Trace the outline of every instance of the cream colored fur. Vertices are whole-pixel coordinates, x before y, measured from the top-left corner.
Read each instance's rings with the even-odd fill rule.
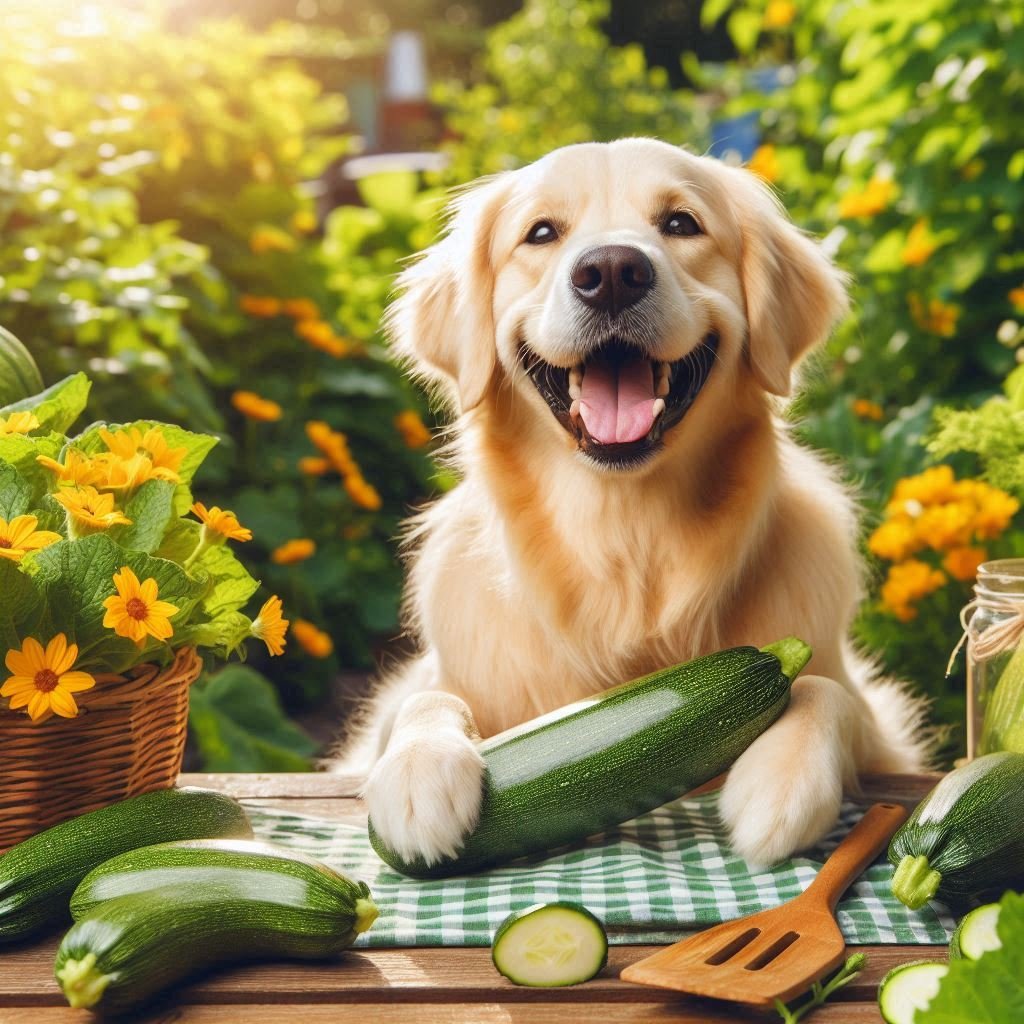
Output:
[[[791,707],[736,762],[721,793],[721,808],[736,849],[753,863],[767,864],[819,839],[834,823],[843,789],[855,787],[857,771],[906,771],[922,767],[921,708],[893,683],[873,681],[871,669],[847,650],[846,634],[860,595],[854,504],[827,464],[792,440],[776,414],[797,360],[826,334],[847,307],[843,279],[811,241],[790,224],[771,195],[751,174],[652,140],[632,139],[560,149],[528,168],[483,181],[456,201],[450,233],[404,273],[389,322],[394,344],[423,378],[438,386],[456,414],[449,451],[463,482],[413,520],[406,613],[421,654],[383,680],[337,764],[372,768],[365,794],[377,831],[399,852],[433,859],[453,852],[478,817],[483,767],[472,741],[623,681],[730,645],[766,643],[796,633],[815,648],[808,672],[794,684]],[[523,340],[548,362],[567,366],[578,360],[577,319],[567,271],[583,247],[610,241],[638,245],[657,268],[657,302],[649,312],[652,358],[677,360],[713,329],[721,336],[716,365],[693,408],[666,434],[664,451],[637,471],[608,471],[581,455],[520,367],[516,349]],[[693,210],[706,232],[696,238],[665,238],[657,226],[672,209]],[[552,246],[523,245],[529,225],[542,217],[558,223],[562,237]]]

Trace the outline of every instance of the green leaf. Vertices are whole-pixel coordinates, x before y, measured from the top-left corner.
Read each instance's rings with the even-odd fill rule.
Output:
[[[917,1011],[914,1016],[914,1024],[1004,1024],[1024,1020],[1024,896],[1009,891],[1002,896],[996,931],[1002,943],[1001,948],[984,953],[978,960],[956,960],[950,962],[948,972],[940,983],[938,992],[925,1009]]]
[[[418,182],[417,175],[409,171],[388,171],[364,177],[356,183],[360,196],[369,208],[387,216],[400,216],[408,214],[418,192]]]
[[[14,467],[6,462],[0,461],[0,518],[4,519],[9,523],[12,519],[29,511],[33,504],[33,496],[32,489]]]
[[[37,457],[42,455],[56,460],[65,442],[62,434],[52,433],[44,436],[32,436],[16,434],[0,438],[0,460],[14,467],[31,488],[34,503],[38,503],[42,496],[50,490],[54,479],[53,475],[37,462]]]
[[[220,614],[212,620],[198,623],[184,627],[176,636],[177,642],[211,650],[225,659],[237,653],[244,654],[243,645],[251,636],[252,621],[245,615],[237,611],[228,611]]]
[[[153,479],[143,484],[128,501],[124,508],[124,515],[131,520],[131,525],[110,529],[109,536],[124,548],[151,553],[159,547],[173,515],[172,508],[175,485],[167,481]]]
[[[87,402],[91,384],[84,373],[77,373],[62,380],[37,395],[18,401],[0,409],[0,417],[15,411],[29,410],[34,413],[42,427],[46,427],[55,432],[65,433],[84,411]]]
[[[246,666],[231,665],[212,676],[206,677],[192,688],[190,703],[190,726],[200,752],[205,770],[215,772],[305,771],[312,770],[308,759],[317,751],[317,744],[284,715],[275,689],[261,674]]]
[[[41,590],[33,579],[19,569],[17,564],[10,560],[0,559],[0,665],[8,650],[20,647],[22,639],[31,633],[31,625],[39,614],[43,603]],[[36,637],[45,643],[52,637]]]
[[[232,549],[225,544],[207,549],[196,562],[196,567],[206,573],[209,579],[209,588],[203,596],[201,607],[206,616],[213,618],[226,612],[238,611],[258,589],[259,582],[253,578],[235,555]]]

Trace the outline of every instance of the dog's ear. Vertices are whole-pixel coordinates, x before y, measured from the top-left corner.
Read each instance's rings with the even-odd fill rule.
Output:
[[[449,228],[445,237],[424,252],[400,275],[396,285],[401,293],[387,312],[386,325],[393,349],[411,364],[414,371],[429,383],[440,384],[460,411],[466,412],[481,403],[496,366],[496,345],[493,312],[493,270],[490,250],[491,234],[507,192],[507,175],[500,175],[479,181],[455,199],[449,209]]]
[[[845,274],[836,268],[816,244],[793,225],[771,191],[759,182],[751,172],[738,170],[733,173],[742,176],[734,193],[742,241],[741,271],[748,325],[748,358],[756,380],[768,391],[784,397],[791,392],[791,370],[807,350],[824,339],[848,308]]]

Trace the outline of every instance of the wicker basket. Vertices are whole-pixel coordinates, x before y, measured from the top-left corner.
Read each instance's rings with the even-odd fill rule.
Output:
[[[56,717],[34,724],[25,713],[0,710],[0,852],[38,832],[64,820],[126,798],[174,785],[180,771],[186,735],[189,688],[201,672],[202,662],[193,647],[179,648],[172,663],[163,669],[151,664],[141,665],[124,676],[100,675],[94,688],[75,695],[82,712],[74,721]]]

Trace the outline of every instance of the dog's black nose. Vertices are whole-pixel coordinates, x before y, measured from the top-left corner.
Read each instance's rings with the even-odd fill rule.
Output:
[[[655,275],[652,263],[642,251],[634,246],[613,244],[595,247],[584,252],[577,260],[570,274],[571,283],[576,293],[587,305],[614,315],[641,299],[653,285]]]

